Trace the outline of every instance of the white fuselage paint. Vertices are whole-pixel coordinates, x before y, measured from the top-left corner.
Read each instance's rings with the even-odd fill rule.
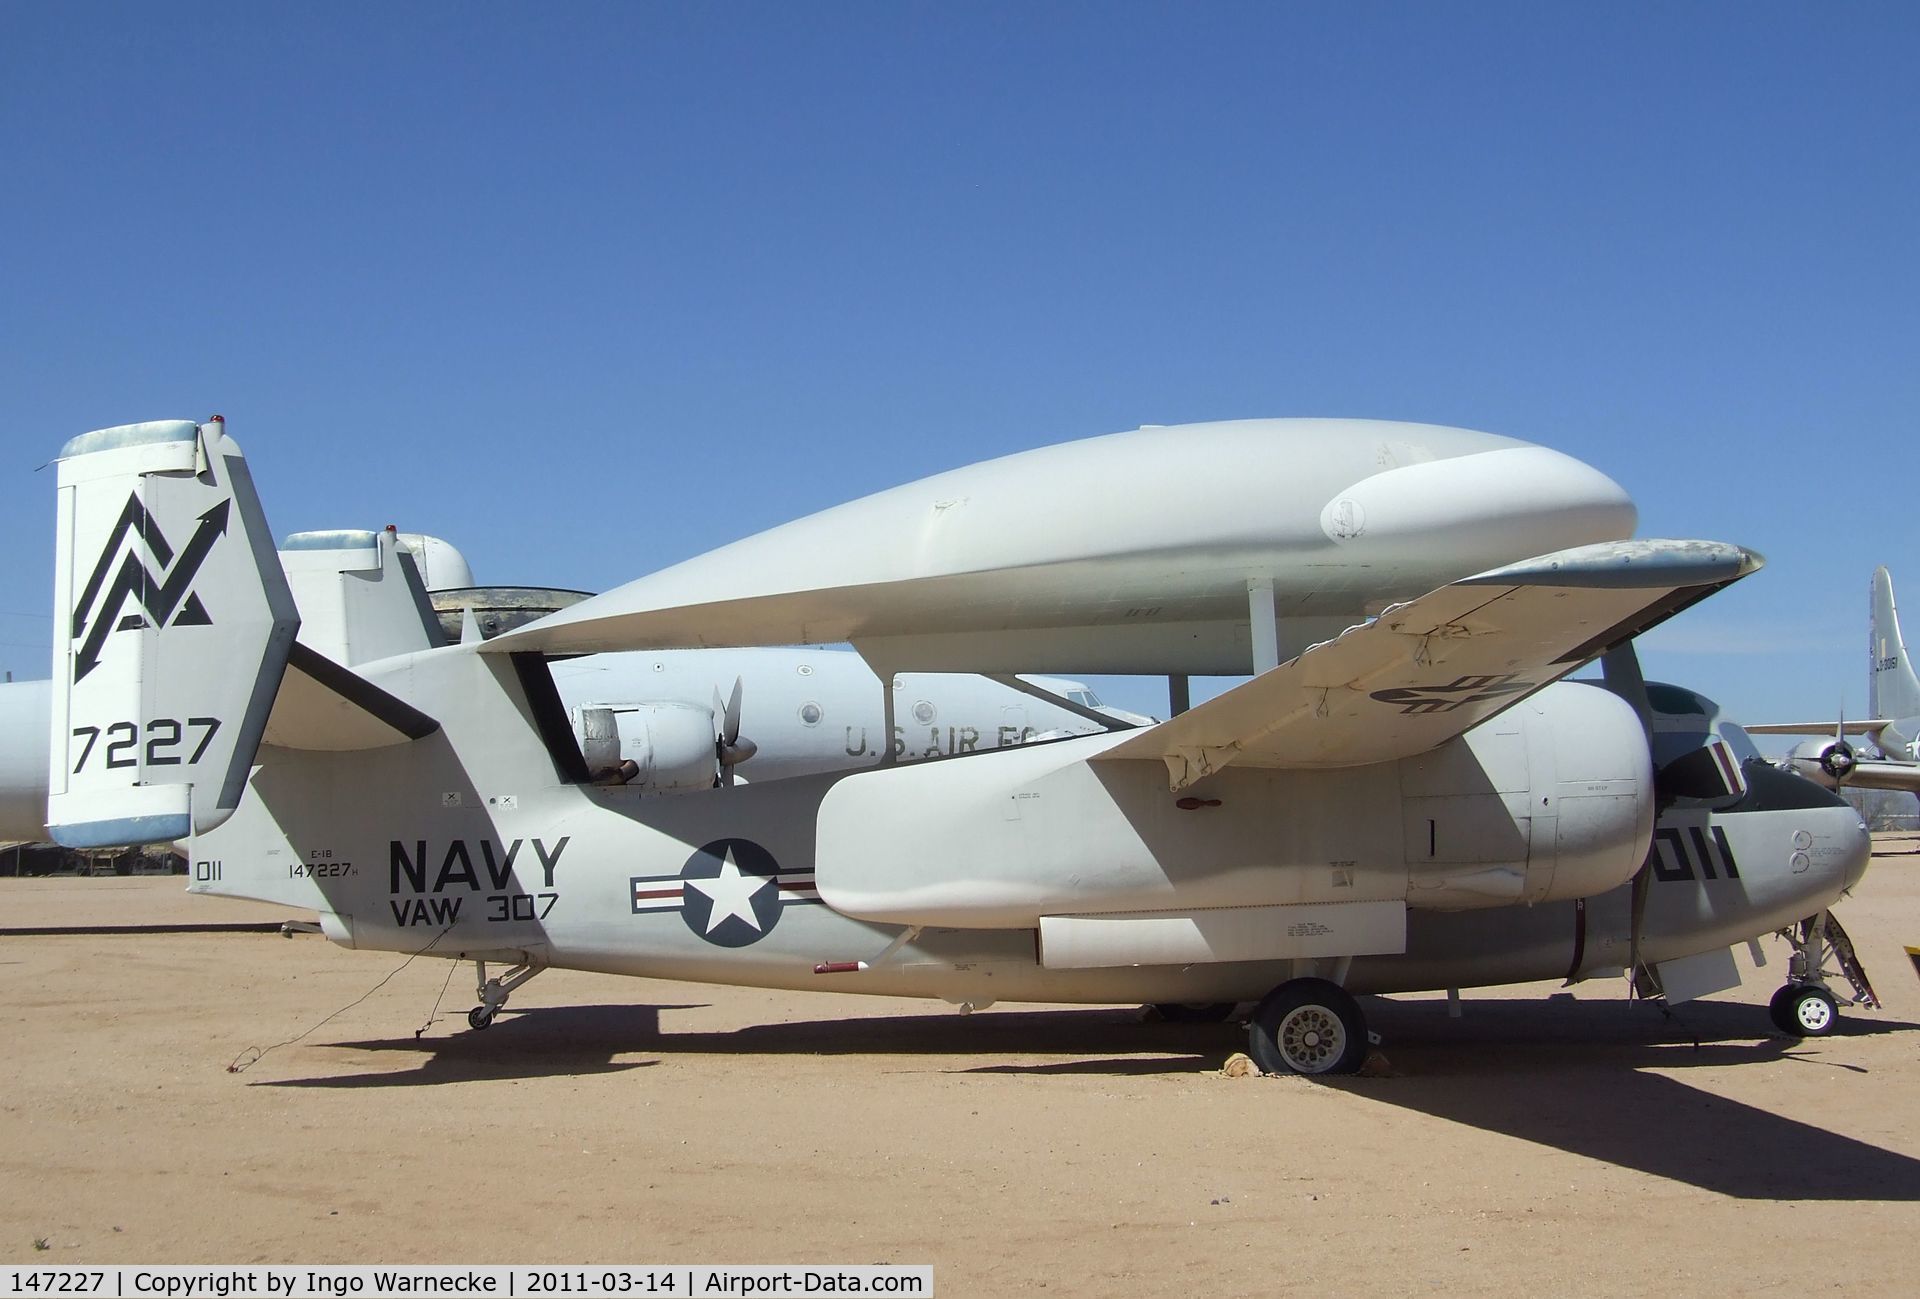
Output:
[[[0,684],[0,769],[0,842],[44,842],[47,836],[48,749],[51,711],[51,682],[42,680]]]
[[[521,721],[518,687],[507,661],[462,647],[420,654],[372,675],[389,690],[406,681],[410,702],[448,718],[443,732],[402,747],[343,755],[264,749],[251,793],[229,824],[193,842],[194,891],[271,900],[320,910],[329,936],[356,947],[514,961],[642,976],[968,1000],[1153,1001],[1234,1000],[1257,997],[1288,975],[1286,964],[1268,961],[1052,970],[1038,958],[1033,927],[928,927],[880,960],[905,932],[903,924],[847,916],[821,900],[821,883],[842,859],[876,842],[904,881],[941,874],[974,831],[938,820],[920,791],[901,791],[901,810],[884,825],[836,831],[822,808],[849,789],[884,786],[895,771],[805,777],[656,798],[625,789],[560,784],[552,760]],[[1727,832],[1740,869],[1660,881],[1652,888],[1643,956],[1657,962],[1712,948],[1820,910],[1860,876],[1868,842],[1852,810],[1832,805],[1707,818]],[[1573,904],[1549,901],[1450,914],[1417,908],[1409,914],[1405,955],[1358,958],[1349,982],[1359,992],[1504,982],[1567,972],[1575,962]],[[1091,757],[1113,741],[1094,736],[1033,748],[933,760],[919,775],[975,785],[980,771],[1015,771],[1043,752],[1067,764]],[[1584,973],[1624,963],[1626,884],[1589,897]],[[1425,845],[1406,843],[1403,796],[1367,785],[1348,810],[1399,832],[1401,878],[1468,864],[1415,862]],[[1014,855],[1006,874],[1043,876],[1062,847],[1063,826],[1028,841],[994,839],[990,853]],[[1285,881],[1329,870],[1324,843],[1298,842],[1294,850],[1252,866]],[[1281,844],[1307,808],[1279,798],[1244,811]],[[1170,877],[1186,867],[1191,843],[1173,836],[1154,858]],[[1815,845],[1800,867],[1779,850],[1797,833]],[[815,975],[816,964],[866,962],[873,968],[846,975]],[[1099,863],[1089,862],[1080,884],[1097,894]],[[1251,852],[1262,837],[1252,824],[1239,839]],[[1247,875],[1227,862],[1218,875]]]

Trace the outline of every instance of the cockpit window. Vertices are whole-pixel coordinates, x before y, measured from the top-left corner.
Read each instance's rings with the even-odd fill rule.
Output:
[[[1764,757],[1754,742],[1741,726],[1723,718],[1718,723],[1719,733],[1733,751],[1735,758],[1743,766],[1749,761],[1764,761]]]
[[[1067,698],[1072,702],[1088,708],[1098,708],[1102,706],[1100,700],[1093,690],[1087,689],[1077,689],[1067,692]]]
[[[1705,697],[1678,687],[1649,683],[1648,694],[1652,709],[1652,752],[1657,793],[1663,802],[1679,802],[1717,807],[1730,805],[1746,794],[1747,783],[1743,770],[1749,761],[1762,761],[1760,753],[1742,728],[1723,716],[1718,706]]]

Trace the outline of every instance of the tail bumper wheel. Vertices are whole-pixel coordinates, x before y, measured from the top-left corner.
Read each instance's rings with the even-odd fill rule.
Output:
[[[1356,1001],[1338,986],[1324,979],[1302,978],[1280,985],[1259,1004],[1249,1027],[1249,1054],[1264,1073],[1335,1074],[1356,1072],[1367,1057],[1368,1040],[1364,1017]]]

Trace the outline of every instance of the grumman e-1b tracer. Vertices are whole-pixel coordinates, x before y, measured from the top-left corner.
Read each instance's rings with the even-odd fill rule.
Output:
[[[1605,476],[1544,448],[1459,430],[1353,421],[1253,421],[1123,433],[973,466],[792,523],[500,635],[341,668],[310,650],[292,654],[296,616],[239,450],[221,425],[175,421],[101,430],[62,451],[48,824],[72,846],[190,837],[194,891],[309,906],[336,943],[478,962],[482,1028],[525,980],[549,966],[715,982],[989,1001],[1258,1003],[1250,1049],[1263,1068],[1314,1073],[1357,1068],[1368,1040],[1356,994],[1635,971],[1643,988],[1679,1001],[1735,983],[1731,944],[1794,926],[1795,975],[1776,1003],[1784,1028],[1819,1033],[1832,1023],[1827,910],[1865,870],[1869,841],[1858,815],[1830,793],[1761,762],[1739,729],[1693,692],[1641,682],[1631,637],[1760,567],[1751,551],[1710,541],[1629,540],[1633,506]],[[851,640],[877,669],[1227,671],[1250,662],[1252,680],[1160,724],[930,760],[649,797],[591,768],[555,686],[549,657],[619,649]],[[1566,680],[1600,659],[1605,683]]]

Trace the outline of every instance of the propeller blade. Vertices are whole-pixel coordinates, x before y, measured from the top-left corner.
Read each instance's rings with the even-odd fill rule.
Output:
[[[1601,659],[1604,685],[1631,705],[1640,719],[1643,731],[1651,744],[1651,701],[1634,645],[1630,639],[1605,652]]]
[[[1651,700],[1633,642],[1631,638],[1605,652],[1601,659],[1604,685],[1633,708],[1639,719],[1650,750],[1652,746],[1652,713]],[[1629,973],[1638,988],[1641,968],[1641,945],[1652,854],[1631,880],[1629,931]]]
[[[731,787],[735,782],[734,768],[754,756],[758,746],[751,740],[741,738],[739,734],[743,694],[743,679],[737,675],[730,694],[724,703],[716,687],[713,693],[712,710],[718,729],[715,739],[715,756],[718,769],[715,782],[717,787]]]
[[[1821,766],[1838,786],[1843,784],[1855,765],[1855,755],[1851,746],[1845,739],[1844,700],[1843,694],[1838,713],[1834,745],[1822,759]]]
[[[732,746],[738,739],[743,691],[743,679],[737,675],[732,690],[725,706],[722,735],[726,744]]]

